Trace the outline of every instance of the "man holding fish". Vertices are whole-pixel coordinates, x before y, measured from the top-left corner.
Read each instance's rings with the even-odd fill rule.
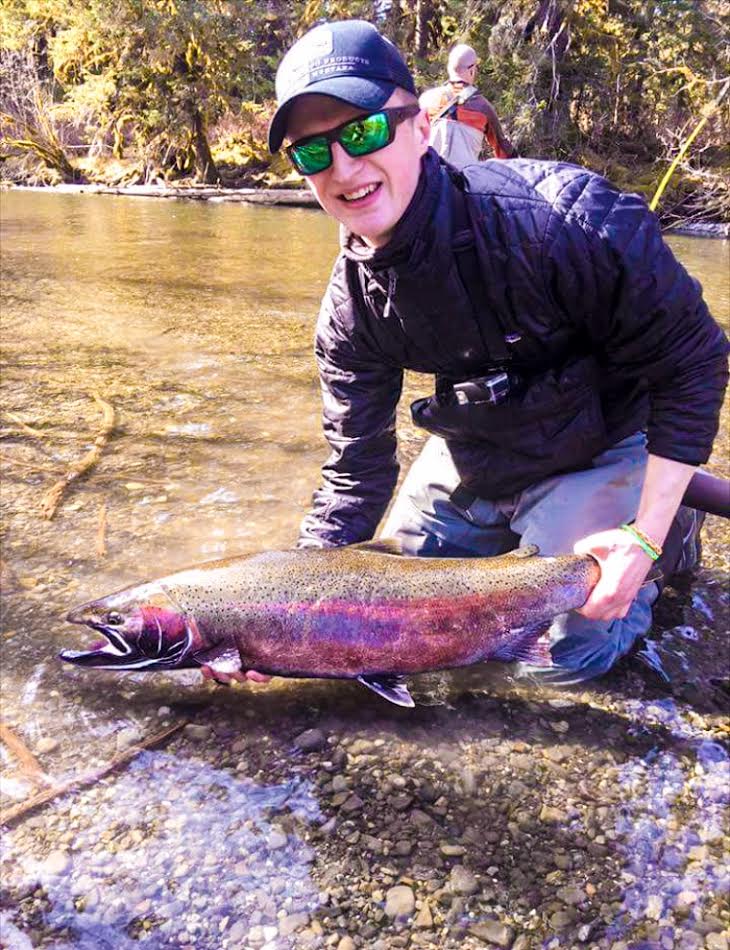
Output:
[[[700,514],[680,504],[698,466],[709,458],[727,378],[727,340],[704,306],[700,290],[662,240],[656,220],[638,196],[619,193],[602,178],[574,165],[518,159],[475,163],[458,172],[429,148],[429,118],[420,110],[412,77],[396,47],[363,20],[318,25],[292,47],[277,72],[278,107],[269,131],[272,152],[283,145],[321,204],[341,225],[341,249],[323,300],[315,338],[326,434],[332,450],[295,550],[266,552],[204,564],[135,586],[75,608],[67,619],[103,633],[105,640],[84,651],[63,650],[61,658],[83,667],[125,670],[199,668],[220,682],[272,674],[355,679],[393,703],[413,706],[403,675],[493,659],[522,661],[524,671],[564,685],[602,675],[649,628],[658,580],[698,562]],[[412,403],[413,422],[432,433],[391,507],[380,541],[372,542],[397,482],[395,415],[405,369],[435,375],[435,393]]]
[[[316,336],[326,435],[332,450],[301,532],[300,546],[350,544],[372,538],[391,498],[397,477],[395,418],[404,368],[436,375],[436,393],[412,405],[413,421],[433,434],[406,478],[381,533],[399,539],[406,554],[425,556],[494,556],[524,543],[538,545],[542,554],[589,553],[598,561],[602,575],[584,606],[557,619],[552,628],[553,681],[572,682],[602,674],[649,628],[658,586],[646,576],[665,545],[664,573],[696,562],[700,517],[679,505],[693,473],[710,455],[727,378],[727,339],[707,311],[698,283],[687,274],[662,239],[656,219],[638,196],[620,193],[601,177],[569,164],[526,160],[481,162],[456,173],[428,148],[429,126],[407,67],[395,47],[364,21],[340,21],[314,27],[290,49],[277,73],[278,108],[269,131],[272,152],[288,140],[287,152],[325,210],[341,223],[341,248],[323,301]]]

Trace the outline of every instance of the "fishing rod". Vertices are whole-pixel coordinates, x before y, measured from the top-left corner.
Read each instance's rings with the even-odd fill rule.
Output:
[[[709,105],[703,117],[681,147],[677,155],[670,165],[666,173],[662,179],[649,205],[650,210],[655,211],[662,195],[671,177],[692,143],[719,106],[730,88],[730,77],[725,83],[717,96]]]
[[[682,500],[682,504],[706,512],[730,519],[730,480],[716,476],[701,470],[699,470],[693,474]]]

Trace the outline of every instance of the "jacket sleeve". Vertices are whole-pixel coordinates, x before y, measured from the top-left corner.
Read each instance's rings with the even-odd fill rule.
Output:
[[[496,110],[490,101],[479,93],[468,100],[468,107],[480,112],[485,118],[484,134],[497,159],[507,159],[516,157],[516,151],[501,125]]]
[[[648,450],[655,455],[690,464],[702,464],[708,460],[718,427],[720,410],[728,378],[728,341],[703,302],[701,285],[686,272],[662,238],[657,219],[639,195],[619,193],[598,176],[588,174],[572,180],[554,207],[562,206],[559,223],[550,222],[551,240],[546,243],[546,288],[569,319],[581,328],[601,355],[605,365],[629,384],[643,378],[649,393]]]
[[[333,307],[330,299],[325,297],[318,323],[315,347],[323,401],[323,428],[332,453],[322,468],[323,484],[313,495],[313,506],[302,522],[298,546],[332,546],[360,542],[372,538],[392,495],[399,472],[396,453],[395,413],[402,389],[402,369],[386,364],[367,344],[347,318],[342,318]]]

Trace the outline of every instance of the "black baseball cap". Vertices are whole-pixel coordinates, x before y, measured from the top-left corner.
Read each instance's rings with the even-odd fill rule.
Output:
[[[269,128],[269,150],[273,153],[280,148],[285,137],[289,110],[299,96],[310,93],[328,95],[370,112],[382,107],[398,86],[416,95],[414,82],[406,63],[393,43],[381,35],[373,25],[363,20],[348,20],[321,24],[310,30],[291,47],[279,66],[276,77],[276,91],[278,106]]]

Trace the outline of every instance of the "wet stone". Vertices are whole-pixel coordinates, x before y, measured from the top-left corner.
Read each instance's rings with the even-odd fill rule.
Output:
[[[266,842],[267,848],[271,851],[278,850],[286,846],[288,838],[286,834],[279,830],[274,830],[266,837]]]
[[[279,932],[284,937],[303,929],[309,924],[309,915],[305,912],[297,912],[289,915],[279,920],[278,926]]]
[[[543,805],[539,814],[539,821],[546,823],[564,823],[567,817],[566,814],[563,810],[553,807],[547,805]]]
[[[413,890],[408,885],[398,885],[389,889],[386,895],[385,914],[391,919],[411,916],[415,908],[415,898]]]
[[[474,874],[462,865],[457,865],[451,869],[448,882],[448,888],[453,893],[463,895],[471,895],[477,892],[479,888],[478,882]]]
[[[562,762],[570,756],[570,748],[559,746],[552,746],[544,750],[543,755],[549,760],[555,763],[559,763]]]
[[[374,748],[374,745],[372,741],[364,739],[357,739],[349,746],[348,753],[351,755],[359,755],[371,752]]]
[[[42,737],[36,745],[35,750],[37,754],[45,754],[53,752],[58,748],[59,744],[58,740],[50,737]]]
[[[497,920],[488,920],[474,924],[469,927],[469,933],[475,936],[486,943],[502,948],[509,948],[513,946],[514,936],[514,931],[510,927],[503,924]]]
[[[301,750],[305,752],[317,751],[323,748],[326,744],[327,740],[323,731],[317,728],[313,728],[303,732],[295,738],[294,743]]]
[[[43,868],[46,873],[50,875],[60,875],[67,871],[71,865],[71,857],[67,852],[59,850],[53,850],[47,857],[43,863]]]
[[[358,795],[352,793],[341,806],[341,810],[346,813],[353,813],[362,809],[364,803]]]
[[[186,737],[194,741],[204,741],[210,738],[212,734],[212,727],[205,725],[191,724],[187,724],[184,728],[183,732]]]
[[[419,929],[431,929],[433,926],[433,919],[429,904],[425,902],[418,912],[414,920],[413,927]]]
[[[361,839],[361,844],[368,850],[379,854],[383,853],[383,843],[381,839],[370,835],[363,835]]]
[[[577,905],[583,902],[586,898],[586,893],[582,888],[575,886],[567,886],[557,890],[557,897],[564,903],[570,905]]]
[[[677,896],[674,908],[676,913],[685,917],[689,913],[698,899],[698,894],[683,889]]]
[[[403,793],[402,795],[392,796],[388,799],[388,803],[395,811],[403,811],[409,807],[413,800],[412,796]]]
[[[446,857],[457,857],[462,856],[466,853],[466,849],[463,845],[449,844],[444,844],[440,846],[440,853]]]
[[[134,745],[140,741],[142,737],[142,731],[136,726],[122,729],[116,736],[115,743],[118,751],[122,751]]]
[[[659,920],[662,915],[664,903],[663,898],[657,894],[653,894],[648,897],[646,904],[645,915],[650,920]]]
[[[551,928],[558,930],[564,929],[570,925],[575,918],[574,912],[571,910],[560,910],[555,912],[550,916],[549,921]]]

